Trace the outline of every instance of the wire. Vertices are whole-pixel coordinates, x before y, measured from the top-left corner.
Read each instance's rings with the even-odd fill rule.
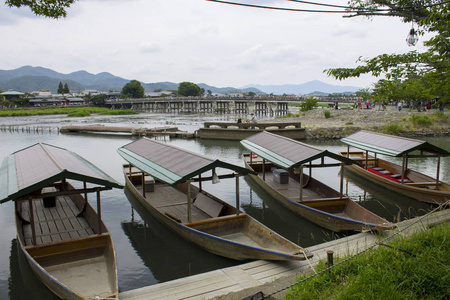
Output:
[[[389,16],[388,12],[398,11],[396,12],[405,11],[412,11],[420,9],[429,8],[450,3],[450,0],[445,1],[437,3],[426,5],[419,7],[410,7],[387,9],[356,9],[353,7],[336,5],[314,2],[299,0],[286,0],[288,1],[320,6],[332,7],[337,8],[342,8],[346,10],[332,11],[334,10],[317,10],[301,9],[289,8],[266,6],[258,5],[243,3],[233,2],[221,0],[205,0],[207,1],[220,3],[232,5],[264,9],[275,10],[289,11],[300,12],[323,13],[338,13],[342,14],[353,13],[365,14],[376,13],[381,13],[385,12],[385,14],[378,14]]]

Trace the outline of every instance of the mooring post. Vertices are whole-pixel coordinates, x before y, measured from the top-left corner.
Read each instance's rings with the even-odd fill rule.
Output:
[[[333,266],[333,253],[335,253],[331,250],[327,250],[327,267],[330,268]],[[331,270],[332,269],[327,270],[330,272]]]

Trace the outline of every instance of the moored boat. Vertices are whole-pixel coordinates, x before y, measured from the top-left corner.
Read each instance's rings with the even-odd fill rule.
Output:
[[[5,158],[0,169],[1,186],[0,193],[0,202],[14,200],[15,206],[17,238],[20,247],[37,277],[54,293],[62,299],[73,299],[118,298],[118,284],[115,252],[111,237],[101,218],[100,191],[115,188],[123,188],[120,184],[93,165],[76,154],[65,149],[45,144],[39,143],[16,152]],[[97,211],[94,210],[87,200],[87,193],[97,193]]]
[[[187,240],[214,254],[237,260],[261,259],[270,260],[302,260],[312,256],[301,247],[291,242],[239,210],[239,177],[251,173],[249,170],[176,147],[145,138],[119,148],[118,152],[130,164],[125,164],[123,168],[126,184],[129,190],[140,202],[150,212],[163,224]],[[201,182],[210,181],[216,182],[228,178],[235,178],[236,182],[236,208],[203,190]],[[230,174],[221,174],[215,173],[218,168],[233,172]],[[197,187],[192,182],[199,182]],[[205,175],[209,171],[213,173]]]
[[[336,232],[343,231],[381,230],[391,229],[395,227],[392,223],[371,212],[350,199],[343,194],[343,181],[344,165],[354,163],[353,161],[325,150],[318,149],[306,144],[266,132],[262,132],[241,141],[241,144],[252,152],[244,155],[244,161],[247,168],[257,173],[249,176],[277,201],[288,209],[318,225]],[[339,192],[333,189],[327,185],[312,177],[312,168],[341,166],[341,179]],[[309,168],[309,175],[303,173],[303,168]],[[336,161],[332,163],[325,162],[325,158]]]
[[[364,178],[393,191],[423,202],[435,204],[442,204],[450,201],[450,185],[443,182],[439,179],[440,159],[442,157],[448,156],[450,153],[444,149],[438,147],[424,141],[365,131],[361,131],[340,140],[348,145],[347,150],[338,152],[342,156],[357,161],[361,165],[353,165],[347,169],[363,178]],[[421,173],[408,168],[408,160],[412,158],[437,158],[436,178]],[[402,157],[402,165],[398,165],[392,162],[377,157],[378,154],[394,157]],[[350,150],[350,146],[356,148],[361,150]],[[369,151],[375,154],[369,156]]]

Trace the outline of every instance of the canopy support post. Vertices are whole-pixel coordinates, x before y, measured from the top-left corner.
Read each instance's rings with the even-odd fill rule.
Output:
[[[187,196],[188,214],[188,223],[191,223],[191,216],[192,212],[191,201],[191,186],[192,180],[188,180],[186,181],[187,187]]]
[[[263,158],[262,172],[263,180],[264,182],[265,180],[265,159]]]
[[[201,178],[202,178],[200,173],[199,175],[199,192],[202,192],[202,182]]]
[[[340,176],[341,174],[340,179],[340,199],[344,198],[343,197],[343,193],[344,179],[344,168],[345,170],[344,165],[345,165],[342,161],[341,165]]]
[[[366,149],[365,158],[365,168],[367,171],[368,167],[368,152]]]
[[[33,201],[32,198],[29,198],[29,204],[30,216],[30,220],[32,231],[32,242],[33,246],[36,246],[37,242],[36,241],[36,231],[34,217],[33,205]]]
[[[89,193],[85,192],[84,196],[86,203],[88,200],[88,194]],[[85,180],[83,183],[84,190],[85,189],[86,191],[87,187],[87,184]]]
[[[102,233],[102,227],[101,210],[101,204],[100,191],[98,188],[96,192],[97,198],[97,206],[98,224],[98,235],[101,235]]]
[[[350,156],[350,147],[351,146],[347,145],[347,158],[351,157]]]
[[[403,185],[404,181],[405,173],[406,173],[405,164],[406,157],[404,155],[402,158],[402,165],[401,178],[401,182]]]
[[[301,165],[300,168],[300,188],[299,201],[302,201],[303,195],[303,165]]]
[[[144,198],[146,197],[145,184],[145,173],[143,172],[141,173],[142,189],[142,194]]]
[[[239,215],[240,211],[240,201],[239,184],[239,174],[235,174],[236,186],[236,208],[235,206],[236,211],[236,215]]]
[[[436,189],[440,190],[439,189],[439,181],[440,165],[440,156],[438,156],[437,161],[437,167],[436,182]]]

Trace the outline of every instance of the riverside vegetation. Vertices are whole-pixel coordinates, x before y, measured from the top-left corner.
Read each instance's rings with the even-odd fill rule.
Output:
[[[296,285],[287,292],[285,299],[429,299],[450,300],[450,223],[444,223],[428,230],[420,231],[407,238],[395,239],[388,244],[389,247],[381,246],[368,252],[366,252],[338,265],[338,263],[330,270]],[[326,264],[322,261],[316,270],[317,272],[326,269]],[[309,276],[302,275],[298,280],[299,281]]]
[[[80,106],[60,107],[56,107],[50,106],[52,107],[31,108],[4,109],[0,110],[0,117],[23,116],[53,115],[63,114],[67,114],[68,117],[79,117],[90,116],[91,114],[106,115],[124,115],[137,114],[137,112],[130,110],[111,110],[107,108],[94,107],[88,106]]]

